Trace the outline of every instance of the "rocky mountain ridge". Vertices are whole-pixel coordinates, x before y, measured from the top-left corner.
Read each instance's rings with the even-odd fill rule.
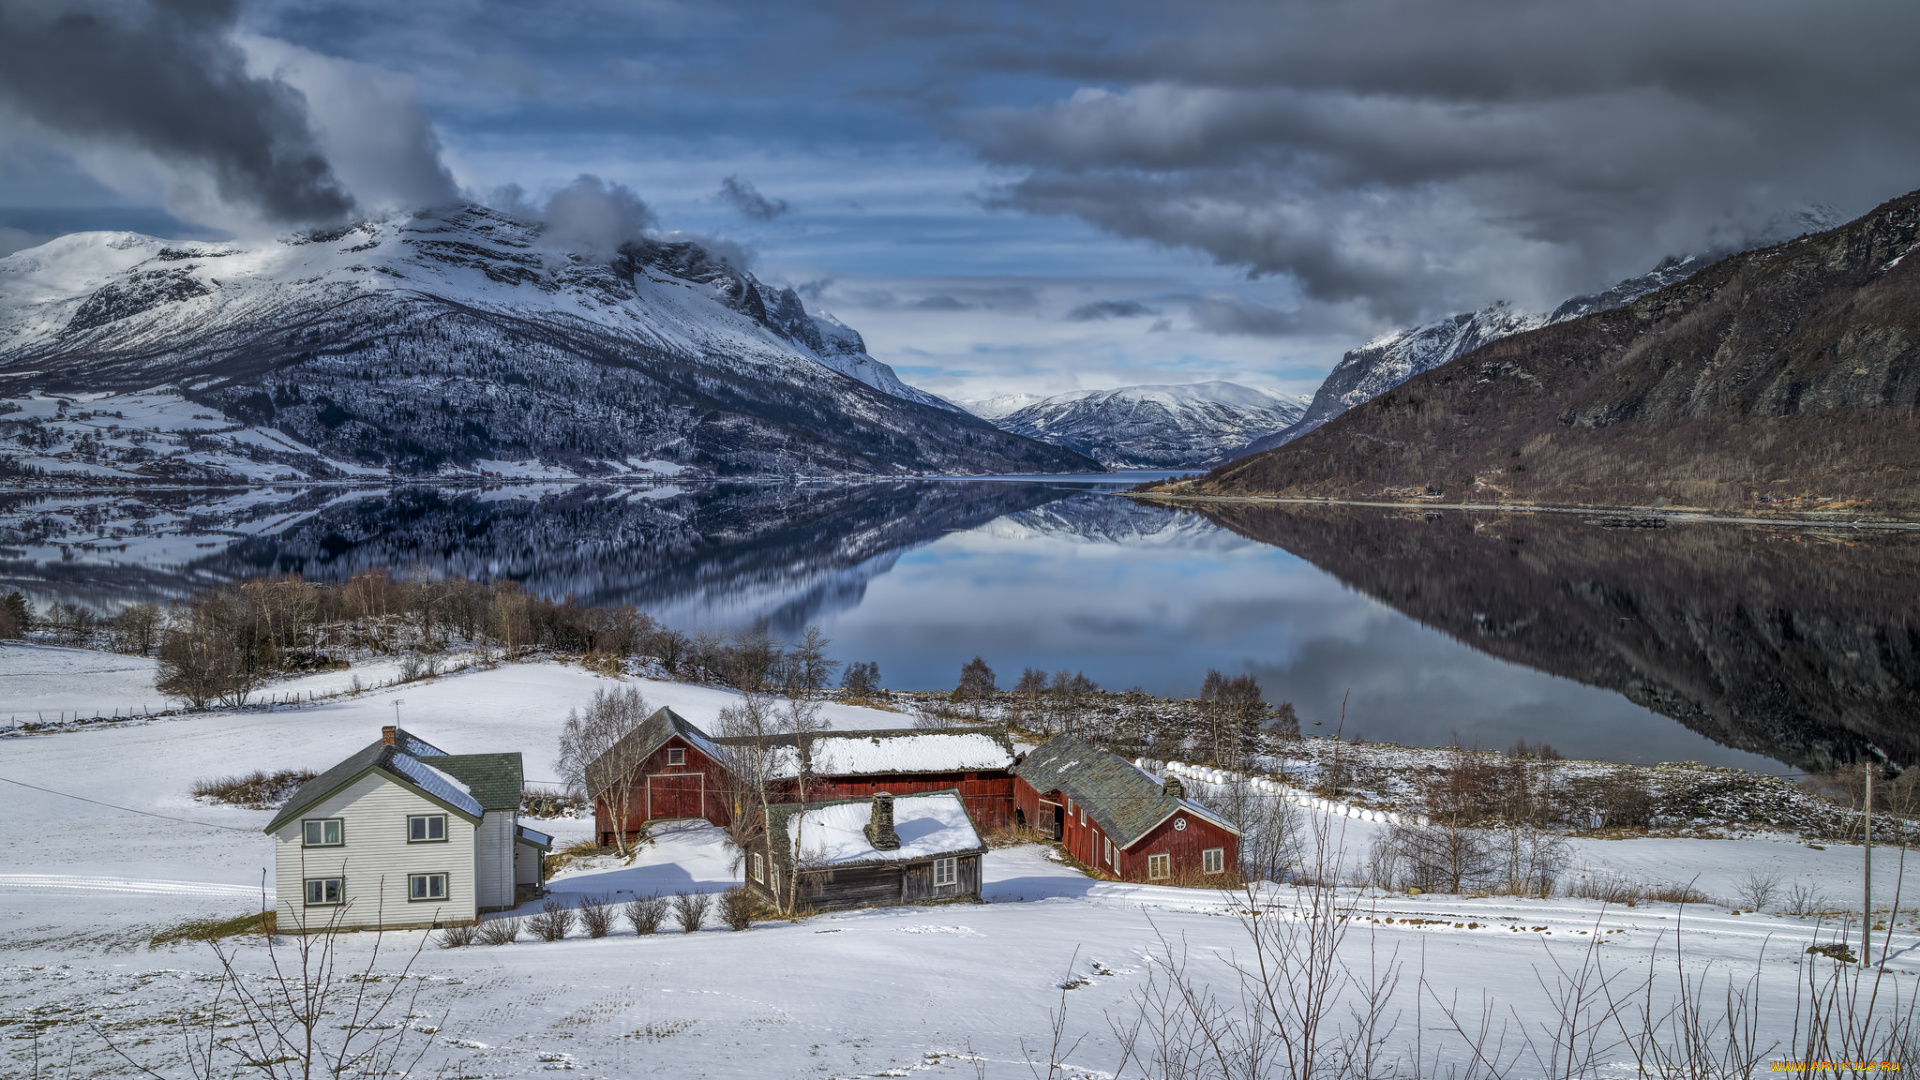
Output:
[[[1920,511],[1920,300],[1920,196],[1918,192],[1889,202],[1845,226],[1736,256],[1619,307],[1502,338],[1419,375],[1289,444],[1224,465],[1191,489],[1198,494],[1544,502],[1581,505],[1682,506],[1762,512],[1784,509],[1907,517]]]

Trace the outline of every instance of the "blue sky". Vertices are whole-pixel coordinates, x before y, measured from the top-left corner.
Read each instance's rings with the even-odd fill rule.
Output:
[[[1837,7],[1768,0],[1630,0],[1589,8],[1502,0],[1320,0],[946,4],[836,0],[753,3],[593,0],[558,6],[455,0],[0,0],[0,250],[80,227],[242,235],[449,196],[487,200],[514,183],[536,201],[585,173],[625,186],[648,204],[661,227],[737,245],[763,279],[791,285],[866,334],[873,352],[914,382],[953,397],[1218,378],[1307,394],[1343,350],[1395,326],[1504,299],[1536,309],[1646,269],[1663,257],[1790,234],[1799,208],[1820,204],[1849,216],[1920,184],[1919,79],[1906,51],[1920,25],[1914,4],[1864,0]]]

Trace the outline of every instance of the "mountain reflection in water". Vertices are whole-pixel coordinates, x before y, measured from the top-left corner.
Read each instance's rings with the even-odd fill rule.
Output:
[[[1271,700],[1292,700],[1310,733],[1503,747],[1517,737],[1551,742],[1566,753],[1628,761],[1697,760],[1770,768],[1765,756],[1803,766],[1853,758],[1868,741],[1901,761],[1917,758],[1915,635],[1911,624],[1920,539],[1881,534],[1835,539],[1801,532],[1692,524],[1641,533],[1536,516],[1441,517],[1354,508],[1169,510],[1114,497],[1115,484],[1017,480],[899,482],[861,485],[511,486],[496,490],[414,488],[0,496],[0,586],[20,585],[39,603],[74,599],[104,610],[135,599],[174,600],[203,585],[277,572],[338,581],[364,569],[516,579],[542,595],[637,607],[680,629],[734,629],[764,618],[781,637],[819,623],[840,659],[878,660],[887,686],[950,687],[962,661],[980,653],[1010,686],[1023,668],[1083,670],[1105,687],[1190,696],[1208,667],[1257,673]]]

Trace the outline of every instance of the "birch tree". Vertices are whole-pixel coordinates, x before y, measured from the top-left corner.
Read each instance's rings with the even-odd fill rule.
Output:
[[[598,690],[584,712],[571,708],[561,733],[555,766],[569,787],[591,799],[603,800],[609,813],[616,850],[623,856],[627,855],[626,824],[631,812],[631,799],[644,757],[636,743],[625,738],[645,721],[650,709],[637,688]]]

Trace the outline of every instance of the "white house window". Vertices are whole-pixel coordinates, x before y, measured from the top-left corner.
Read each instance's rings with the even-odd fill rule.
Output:
[[[305,884],[306,906],[329,906],[341,904],[344,892],[343,879],[337,878],[306,879]]]
[[[667,750],[667,764],[671,766],[678,765],[684,765],[685,761],[685,750],[680,748],[671,748]]]
[[[1104,844],[1104,850],[1105,860],[1108,865],[1112,865],[1114,854],[1114,846],[1111,840],[1107,839]]]
[[[448,876],[445,872],[431,874],[414,874],[409,876],[409,901],[430,901],[447,899],[448,891]]]
[[[1149,854],[1148,861],[1148,876],[1150,880],[1162,880],[1170,878],[1170,854]]]
[[[1084,806],[1081,806],[1078,811],[1079,815],[1079,823],[1082,827],[1086,827],[1087,821]]]
[[[1204,850],[1202,854],[1203,866],[1203,872],[1207,874],[1218,874],[1224,872],[1224,848],[1212,848]]]
[[[939,887],[957,884],[957,857],[934,859],[934,886]]]
[[[338,846],[343,844],[343,823],[341,819],[315,819],[303,821],[303,847]]]
[[[751,864],[752,876],[755,881],[764,883],[765,879],[764,872],[764,860],[762,855],[758,853],[754,853],[751,858]]]
[[[410,843],[427,842],[438,842],[446,840],[446,815],[416,815],[408,817],[408,839]]]

